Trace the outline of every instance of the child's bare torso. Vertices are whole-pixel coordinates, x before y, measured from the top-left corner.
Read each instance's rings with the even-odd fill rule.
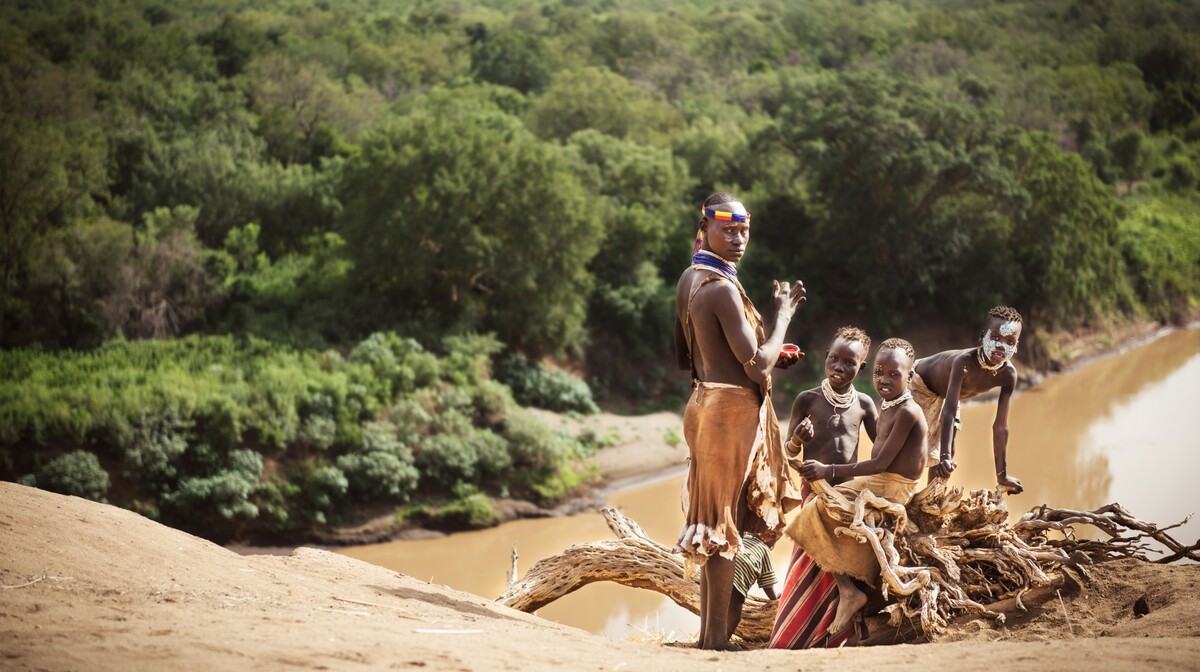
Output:
[[[911,399],[900,405],[881,412],[878,423],[878,434],[873,446],[873,457],[877,455],[881,447],[887,443],[901,414],[910,414],[914,418],[901,448],[884,471],[898,474],[907,478],[916,479],[923,473],[926,461],[926,443],[927,425],[920,407]]]
[[[975,355],[977,348],[959,350],[948,350],[917,360],[914,369],[929,389],[940,397],[947,397],[951,372],[957,366],[964,370],[959,395],[959,400],[966,400],[1002,386],[1016,377],[1015,367],[1008,363],[996,372],[983,369],[979,364]]]
[[[800,393],[794,403],[787,436],[792,436],[797,426],[805,417],[809,418],[814,430],[813,438],[805,442],[802,459],[809,459],[832,465],[856,463],[861,426],[866,414],[865,404],[874,404],[870,397],[860,394],[852,405],[845,409],[836,408],[827,401],[819,387]],[[835,484],[847,479],[836,479]]]

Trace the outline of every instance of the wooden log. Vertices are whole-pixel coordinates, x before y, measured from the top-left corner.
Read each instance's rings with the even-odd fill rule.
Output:
[[[571,546],[561,554],[540,560],[532,566],[523,578],[512,583],[498,599],[500,603],[527,612],[532,612],[586,585],[602,580],[661,593],[692,613],[699,614],[699,588],[698,573],[686,566],[681,556],[675,554],[666,546],[650,539],[635,522],[614,508],[606,508],[601,511],[611,529],[619,539],[593,542]],[[742,619],[735,634],[744,640],[754,642],[764,641],[769,638],[777,606],[777,602],[750,595],[745,602]]]

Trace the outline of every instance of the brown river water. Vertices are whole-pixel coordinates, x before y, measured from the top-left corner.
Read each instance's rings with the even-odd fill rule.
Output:
[[[1009,473],[1023,480],[1026,491],[1007,500],[1014,517],[1044,502],[1060,508],[1089,509],[1117,501],[1139,518],[1162,525],[1176,523],[1200,508],[1196,485],[1200,468],[1200,394],[1200,328],[1170,333],[1156,340],[1048,378],[1014,397],[1010,420]],[[513,544],[517,545],[521,573],[541,558],[555,554],[573,544],[613,538],[598,512],[567,517],[516,521],[491,529],[426,540],[394,542],[341,549],[344,554],[420,578],[492,599],[503,592]],[[538,611],[539,616],[613,638],[664,636],[671,640],[694,640],[699,619],[658,593],[606,583],[589,585]],[[682,523],[679,494],[683,478],[681,471],[610,495],[608,500],[638,522],[653,539],[672,546]],[[962,411],[964,428],[957,441],[958,468],[951,483],[973,489],[994,486],[991,434],[995,403],[983,401],[966,405]],[[782,583],[791,544],[785,537],[775,548],[776,573]],[[1187,544],[1200,537],[1200,522],[1191,522],[1172,533]],[[869,457],[870,446],[864,435],[859,455]]]

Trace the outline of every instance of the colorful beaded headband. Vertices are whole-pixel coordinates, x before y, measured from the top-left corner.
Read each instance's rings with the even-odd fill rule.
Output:
[[[714,208],[705,208],[701,211],[703,216],[719,221],[749,222],[751,216],[749,213],[741,214],[725,211],[719,211]]]

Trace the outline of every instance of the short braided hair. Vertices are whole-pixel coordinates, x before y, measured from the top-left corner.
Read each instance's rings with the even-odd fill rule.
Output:
[[[835,333],[834,340],[841,338],[848,341],[856,341],[862,344],[866,352],[870,352],[871,343],[871,339],[864,331],[859,328],[851,326],[842,326]]]
[[[911,361],[916,362],[916,356],[915,350],[911,343],[904,339],[900,338],[889,338],[880,344],[879,351],[890,349],[895,349],[903,351],[909,357]]]
[[[1012,322],[1023,323],[1022,317],[1018,311],[1006,305],[999,305],[990,309],[987,313],[987,317],[991,318],[994,317],[1006,322]]]
[[[703,204],[706,207],[738,201],[739,199],[731,193],[727,192],[715,192],[706,198]]]

